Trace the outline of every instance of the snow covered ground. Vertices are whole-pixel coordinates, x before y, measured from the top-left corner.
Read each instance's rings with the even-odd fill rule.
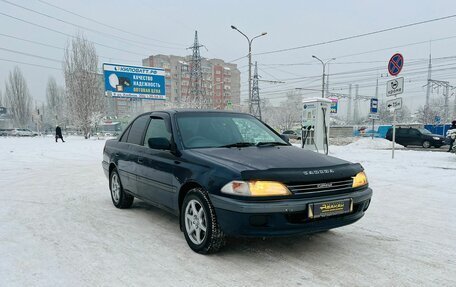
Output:
[[[55,143],[52,138],[0,138],[0,286],[456,286],[456,155],[440,152],[398,150],[393,161],[389,150],[375,148],[382,144],[362,145],[330,146],[331,155],[363,163],[375,195],[365,217],[355,224],[316,235],[269,239],[230,239],[224,250],[218,254],[207,256],[198,255],[188,248],[183,235],[179,230],[177,218],[137,200],[131,210],[120,210],[112,207],[107,181],[101,169],[101,158],[104,141],[68,138],[66,143]]]

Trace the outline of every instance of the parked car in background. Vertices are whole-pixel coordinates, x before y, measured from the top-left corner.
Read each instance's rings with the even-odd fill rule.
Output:
[[[283,132],[282,135],[284,135],[289,139],[293,139],[300,140],[301,138],[301,133],[297,131],[289,130],[287,130]]]
[[[2,129],[4,128],[0,129],[0,136],[10,136],[12,131],[12,129]]]
[[[445,139],[442,135],[433,134],[429,131],[423,128],[406,128],[400,127],[396,129],[395,142],[404,146],[413,145],[417,146],[421,146],[425,148],[429,148],[432,146],[439,148],[445,144]],[[387,132],[386,139],[392,141],[392,135],[393,131],[391,127]]]
[[[14,128],[16,129],[12,129],[11,134],[13,136],[29,136],[31,137],[36,136],[39,134],[28,129]]]

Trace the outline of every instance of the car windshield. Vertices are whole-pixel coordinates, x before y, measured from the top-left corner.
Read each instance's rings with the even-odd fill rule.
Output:
[[[423,134],[433,134],[431,132],[426,129],[422,128],[417,129]]]
[[[252,116],[248,115],[231,113],[187,113],[177,114],[177,122],[182,141],[185,148],[214,148],[218,147],[222,148],[256,146],[279,145],[286,145],[288,144],[261,122]]]

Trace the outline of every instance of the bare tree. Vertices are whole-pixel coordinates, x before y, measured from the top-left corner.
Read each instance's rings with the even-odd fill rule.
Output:
[[[6,83],[5,97],[11,114],[12,114],[14,122],[17,126],[22,127],[26,127],[29,122],[31,118],[31,113],[32,99],[29,92],[25,79],[21,71],[18,67],[15,67],[13,71],[9,73],[8,79]]]
[[[444,118],[443,101],[444,100],[435,100],[434,98],[428,106],[424,105],[425,106],[420,106],[417,111],[417,119],[420,123],[427,124],[431,124],[435,123],[436,117],[440,117],[442,119]]]
[[[381,102],[379,105],[378,109],[379,123],[390,124],[392,124],[393,120],[393,114],[387,107],[386,102]],[[402,106],[402,108],[401,109],[396,111],[396,121],[399,123],[407,123],[411,120],[411,115],[410,111],[406,106]],[[369,121],[371,120],[366,120]]]
[[[47,84],[46,91],[47,113],[48,121],[54,125],[58,124],[64,119],[65,101],[64,95],[65,91],[64,91],[63,87],[58,86],[54,78],[50,77]]]
[[[85,137],[88,138],[90,132],[92,121],[94,115],[103,111],[103,96],[101,86],[101,76],[97,73],[98,65],[98,57],[93,43],[88,41],[84,36],[78,35],[67,45],[64,56],[64,61],[63,65],[68,102],[68,107],[70,112],[70,116],[77,127],[83,131]]]

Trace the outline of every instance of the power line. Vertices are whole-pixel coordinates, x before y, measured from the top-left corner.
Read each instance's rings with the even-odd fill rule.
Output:
[[[46,43],[35,41],[19,37],[11,35],[0,33],[0,37],[1,36],[26,42],[47,47],[65,51],[65,48],[48,44]],[[112,59],[122,61],[130,62],[132,63],[136,61],[134,60],[130,60],[117,58],[113,57],[109,57],[101,55],[98,56],[101,58],[108,59]]]
[[[57,9],[68,13],[79,17],[95,23],[115,30],[142,38],[167,44],[179,46],[184,46],[184,45],[176,43],[170,42],[165,41],[135,33],[135,32],[125,30],[121,28],[110,25],[99,21],[92,18],[87,17],[69,10],[65,9],[54,4],[52,4],[46,1],[41,0],[37,0],[37,1],[42,3],[43,4],[53,7]]]
[[[135,45],[135,44],[132,43],[137,43],[142,45],[140,46],[137,45],[136,46],[143,48],[147,48],[148,44],[150,46],[154,46],[164,48],[174,49],[178,49],[179,48],[168,47],[154,44],[150,44],[132,40],[130,39],[125,38],[109,33],[90,28],[73,23],[59,18],[45,13],[40,12],[30,8],[13,3],[7,0],[0,0],[1,1],[8,4],[25,10],[45,17],[73,26],[77,28],[81,29],[106,36],[119,40],[123,40],[128,42],[131,45]]]
[[[62,62],[63,61],[41,56],[28,53],[24,52],[22,52],[5,48],[0,47],[0,51],[1,50],[9,52],[23,55],[33,57],[42,59],[55,62],[62,63]]]
[[[76,36],[51,28],[22,19],[2,12],[0,12],[0,15],[2,15],[16,20],[22,22],[48,30],[68,37],[73,38],[77,38]],[[103,44],[93,41],[88,41],[94,44],[99,46],[116,50],[132,54],[138,55],[142,57],[146,57],[145,56],[144,54],[140,54],[132,51],[119,48]]]
[[[24,62],[18,61],[7,59],[0,58],[0,61],[10,62],[20,64],[32,66],[44,68],[56,70],[62,71],[62,69],[60,68],[52,67],[43,65],[35,64]]]
[[[388,28],[374,31],[355,35],[345,37],[321,42],[310,44],[289,48],[275,50],[264,52],[253,54],[256,55],[263,55],[277,53],[284,52],[301,49],[318,46],[349,40],[362,37],[378,34],[391,31],[410,27],[429,23],[448,19],[456,17],[456,14],[446,16],[427,20],[397,26]]]

